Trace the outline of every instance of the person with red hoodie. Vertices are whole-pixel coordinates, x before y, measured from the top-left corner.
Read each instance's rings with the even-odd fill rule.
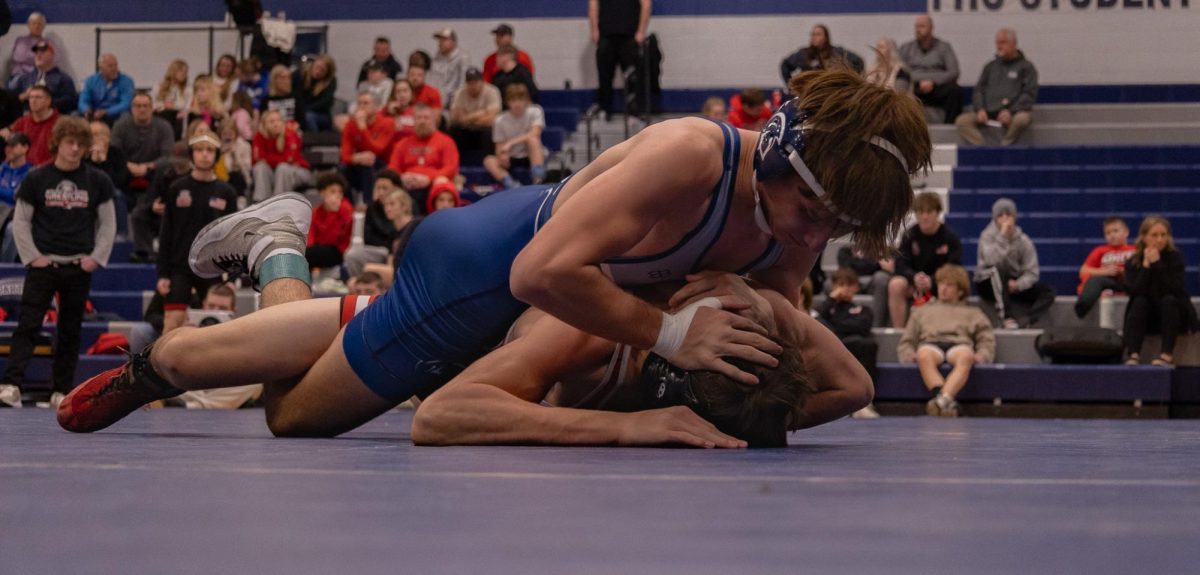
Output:
[[[352,184],[353,189],[362,196],[351,196],[362,198],[373,191],[376,170],[384,166],[389,156],[396,131],[396,124],[392,119],[379,113],[373,95],[367,91],[359,93],[356,101],[357,105],[351,121],[347,123],[342,133],[340,160],[340,170]]]
[[[345,198],[345,191],[349,186],[347,180],[340,174],[333,172],[319,176],[316,183],[322,202],[314,208],[310,227],[308,231],[306,257],[311,267],[319,268],[329,268],[342,265],[343,257],[351,242],[353,223],[353,208]]]
[[[446,179],[439,177],[432,185],[426,201],[426,210],[428,214],[444,209],[459,207],[461,203],[460,195],[454,183]]]
[[[728,122],[736,128],[759,131],[766,125],[772,114],[771,107],[766,104],[766,97],[762,90],[755,88],[747,88],[740,93],[732,97],[729,105]]]
[[[389,168],[400,174],[403,186],[413,197],[415,206],[424,207],[432,184],[439,176],[451,181],[457,175],[459,168],[459,153],[452,137],[436,129],[436,119],[441,112],[419,102],[414,108],[414,134],[397,141],[388,164]]]
[[[260,130],[255,134],[252,147],[254,165],[253,169],[254,191],[252,199],[256,202],[294,190],[299,185],[311,183],[312,177],[309,164],[302,154],[302,141],[299,133],[293,128],[287,127],[281,114],[277,111],[266,111],[260,122]]]

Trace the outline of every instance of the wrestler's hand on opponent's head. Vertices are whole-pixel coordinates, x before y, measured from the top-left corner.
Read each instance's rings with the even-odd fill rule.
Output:
[[[689,370],[709,370],[746,384],[753,385],[758,383],[758,377],[739,369],[723,358],[735,357],[772,368],[779,366],[776,356],[782,353],[781,346],[768,338],[766,328],[753,320],[736,314],[739,302],[737,296],[720,296],[724,309],[701,307],[696,311],[680,348],[665,359],[678,367]]]
[[[668,408],[643,411],[627,414],[618,436],[618,444],[624,446],[645,446],[669,444],[679,444],[702,448],[746,448],[748,443],[720,432],[713,424],[702,418],[689,408],[682,406],[673,406]]]
[[[734,311],[766,328],[768,335],[778,335],[774,312],[770,303],[754,289],[748,285],[745,279],[735,274],[725,272],[705,271],[685,276],[688,282],[670,298],[669,305],[672,310],[676,310],[707,297],[724,298],[733,302],[740,302],[735,305],[728,305],[723,301],[723,309]]]

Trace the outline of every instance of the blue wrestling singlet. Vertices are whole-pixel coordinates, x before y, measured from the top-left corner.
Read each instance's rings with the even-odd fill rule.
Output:
[[[414,395],[426,397],[501,340],[512,323],[529,306],[513,297],[508,283],[513,260],[550,216],[559,186],[530,186],[495,193],[468,207],[440,210],[426,218],[416,229],[406,249],[391,289],[347,323],[342,347],[351,367],[370,389],[386,399],[402,401]]]
[[[470,206],[434,212],[417,227],[406,249],[391,289],[346,324],[343,349],[351,368],[367,386],[382,397],[399,402],[413,396],[426,397],[501,341],[511,325],[528,306],[514,297],[508,284],[513,261],[550,216],[555,199],[564,183],[551,186],[532,186],[497,192]],[[684,274],[696,272],[704,255],[719,238],[731,206],[741,141],[734,129],[721,123],[724,138],[723,175],[715,188],[704,219],[672,249],[658,255],[641,258],[610,258],[602,266],[618,285],[635,285],[683,278]],[[779,258],[779,248],[774,242],[740,274],[770,266]],[[673,271],[668,277],[653,273],[667,266]]]

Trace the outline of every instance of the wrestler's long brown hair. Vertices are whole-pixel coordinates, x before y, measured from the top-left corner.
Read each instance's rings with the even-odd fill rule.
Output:
[[[885,87],[871,83],[849,68],[838,68],[800,73],[790,80],[789,88],[816,127],[808,140],[803,159],[813,172],[838,210],[861,221],[862,225],[853,235],[854,244],[865,256],[883,259],[892,255],[889,239],[896,236],[912,204],[913,194],[910,179],[912,175],[930,168],[932,144],[922,108],[916,100]],[[908,164],[907,173],[893,154],[865,141],[878,135],[895,144]]]

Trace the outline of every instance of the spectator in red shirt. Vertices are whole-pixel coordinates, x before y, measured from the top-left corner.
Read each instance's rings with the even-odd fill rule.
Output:
[[[412,85],[405,79],[397,79],[390,97],[382,112],[386,116],[394,120],[395,128],[394,140],[396,141],[414,133],[413,106],[413,92]]]
[[[459,153],[453,140],[448,135],[436,129],[436,120],[439,116],[440,109],[433,108],[423,103],[418,103],[414,109],[414,127],[415,133],[397,142],[387,166],[400,174],[404,188],[408,190],[413,197],[415,206],[425,207],[430,186],[439,176],[451,180],[457,175],[459,167]]]
[[[29,112],[22,116],[7,129],[0,132],[0,136],[6,139],[11,133],[22,133],[28,136],[31,143],[27,157],[28,161],[36,167],[50,162],[53,158],[50,152],[49,143],[52,129],[59,119],[59,113],[52,105],[52,96],[49,90],[44,86],[35,86],[30,88],[28,100]]]
[[[728,122],[735,127],[742,129],[761,131],[772,115],[770,107],[766,105],[766,98],[762,90],[755,88],[748,88],[731,98],[729,107]]]
[[[345,197],[345,190],[349,187],[346,179],[340,174],[335,172],[322,175],[316,180],[322,202],[314,208],[307,239],[306,259],[313,268],[333,268],[341,265],[344,255],[350,244],[353,225],[353,208]]]
[[[491,30],[495,38],[495,44],[498,49],[508,46],[514,46],[513,41],[514,29],[508,24],[504,23]],[[497,70],[497,52],[493,52],[485,60],[483,68],[483,82],[490,83]],[[534,65],[530,56],[522,50],[516,48],[516,53],[517,61],[528,69],[532,76],[535,71]]]
[[[390,155],[396,128],[393,120],[379,113],[372,92],[364,91],[358,95],[352,121],[348,122],[342,133],[340,169],[357,193],[365,195],[373,189],[375,170],[384,166]],[[357,203],[354,198],[358,196],[351,195],[351,203]]]
[[[1125,275],[1125,263],[1134,254],[1135,246],[1127,243],[1129,232],[1126,222],[1120,216],[1110,216],[1104,220],[1103,230],[1106,243],[1093,249],[1079,270],[1080,283],[1077,289],[1078,297],[1074,310],[1078,318],[1086,316],[1101,296],[1126,292]]]
[[[407,80],[413,92],[413,99],[414,103],[423,103],[436,110],[442,110],[442,96],[438,89],[425,83],[426,73],[426,69],[410,64],[407,74]]]
[[[309,164],[302,154],[302,142],[299,133],[293,128],[286,125],[282,115],[276,109],[263,113],[259,132],[255,134],[252,147],[254,166],[253,170],[254,190],[253,200],[257,202],[272,196],[292,191],[299,185],[311,183],[312,177]]]

